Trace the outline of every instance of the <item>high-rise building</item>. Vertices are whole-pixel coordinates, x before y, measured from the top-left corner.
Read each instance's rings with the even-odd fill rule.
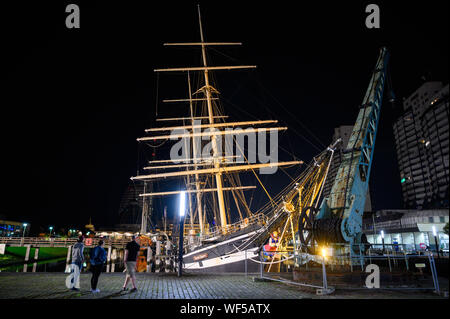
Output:
[[[333,144],[337,139],[341,138],[342,142],[338,144],[332,160],[328,174],[327,179],[324,186],[323,193],[324,197],[328,197],[330,193],[338,170],[343,158],[343,154],[340,152],[348,145],[349,139],[352,133],[353,126],[349,125],[343,125],[345,126],[340,126],[334,129],[334,134],[332,140]],[[365,207],[363,211],[368,212],[372,211],[371,199],[369,189],[366,198]]]
[[[414,208],[418,209],[448,207],[449,186],[449,124],[448,120],[449,114],[449,85],[443,86],[442,82],[426,82],[405,100],[403,106],[404,112],[393,125],[397,157],[400,174],[400,181],[402,189],[403,204],[405,208]]]
[[[0,237],[17,237],[28,236],[30,228],[31,227],[29,223],[25,223],[17,221],[5,220],[2,215],[1,217],[0,215]]]

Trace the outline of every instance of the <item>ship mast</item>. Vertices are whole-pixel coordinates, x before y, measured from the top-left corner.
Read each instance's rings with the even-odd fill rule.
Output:
[[[205,158],[198,157],[198,146],[194,141],[192,150],[195,155],[191,158],[186,158],[180,161],[164,160],[150,161],[149,164],[164,163],[173,163],[177,165],[168,165],[143,167],[147,170],[160,169],[187,168],[184,170],[170,172],[146,174],[131,177],[131,180],[146,180],[163,179],[175,177],[187,177],[189,184],[189,176],[194,175],[195,190],[188,185],[187,194],[196,193],[197,206],[200,230],[200,237],[206,228],[204,224],[206,211],[202,203],[202,193],[211,192],[216,193],[220,220],[220,228],[223,234],[227,232],[228,224],[224,196],[224,191],[230,191],[255,189],[255,186],[244,186],[224,187],[223,173],[236,173],[251,170],[256,174],[253,170],[270,167],[287,166],[302,164],[302,161],[276,162],[228,166],[231,163],[224,159],[238,157],[239,156],[223,156],[217,139],[227,135],[251,134],[263,132],[284,131],[288,127],[252,127],[244,130],[238,126],[245,126],[277,123],[277,120],[228,122],[215,122],[215,119],[223,119],[228,117],[220,114],[214,115],[213,102],[219,98],[212,95],[218,91],[210,85],[209,71],[247,69],[257,68],[253,65],[225,66],[208,66],[206,51],[207,46],[241,45],[241,42],[205,42],[200,11],[200,7],[198,5],[198,14],[200,34],[200,42],[177,43],[164,43],[165,46],[194,46],[201,47],[202,53],[202,66],[155,69],[154,72],[188,72],[188,82],[189,94],[188,98],[168,100],[162,100],[166,103],[179,102],[189,102],[190,110],[190,117],[158,119],[160,121],[178,121],[191,120],[190,125],[166,127],[160,127],[145,129],[146,133],[158,133],[157,135],[142,137],[136,140],[140,142],[183,138],[211,137],[212,157]],[[197,92],[192,94],[189,71],[196,71],[203,72],[204,84]],[[204,116],[194,116],[193,102],[206,101],[208,115]],[[214,175],[216,187],[202,189],[199,176]],[[182,191],[140,193],[140,197],[175,195]],[[226,128],[239,127],[232,130],[224,130],[200,131],[204,128]],[[180,134],[172,133],[176,129],[185,129],[189,132]],[[199,98],[191,98],[198,92],[203,92],[204,96]],[[208,120],[205,124],[193,123],[201,119]],[[170,135],[164,134],[160,136],[159,132],[172,131]],[[193,166],[193,170],[188,168]],[[191,214],[191,224],[193,219]],[[179,162],[186,164],[177,164]]]
[[[196,194],[197,206],[198,216],[200,228],[200,235],[201,237],[204,230],[203,223],[203,208],[201,202],[201,190],[200,186],[199,175],[198,174],[194,174],[196,190],[197,190]],[[192,92],[191,90],[190,75],[188,71],[188,80],[189,100],[190,110],[192,129],[194,132],[194,115],[192,101]],[[193,148],[194,160],[193,158],[194,166],[194,170],[198,170],[197,162],[198,164],[198,160],[196,157],[198,153],[197,152],[197,146],[195,142],[191,144],[193,144]]]
[[[208,114],[209,118],[209,122],[211,125],[214,124],[213,112],[211,98],[211,87],[209,83],[208,67],[207,63],[206,54],[206,50],[202,27],[201,15],[200,11],[200,7],[198,4],[198,11],[199,23],[201,42],[202,54],[203,66],[205,67],[204,74],[205,87],[204,88],[206,94]],[[224,201],[222,177],[222,173],[218,171],[215,175],[217,190],[218,203],[219,209],[221,226],[223,231],[225,231],[227,224],[226,214]],[[211,137],[212,143],[214,162],[214,167],[219,170],[220,164],[217,158],[219,154],[217,147],[216,135]]]

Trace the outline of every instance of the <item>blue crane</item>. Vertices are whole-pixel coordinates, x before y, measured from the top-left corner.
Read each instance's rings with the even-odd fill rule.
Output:
[[[362,103],[347,146],[343,151],[343,159],[339,167],[329,196],[323,199],[319,209],[312,207],[306,208],[300,216],[299,233],[302,244],[311,245],[311,235],[305,236],[304,233],[312,232],[312,237],[317,243],[326,245],[336,243],[349,243],[353,248],[357,244],[364,244],[368,242],[362,231],[362,221],[363,213],[369,181],[376,137],[379,121],[389,57],[388,49],[382,47],[376,65],[371,77],[368,88]]]

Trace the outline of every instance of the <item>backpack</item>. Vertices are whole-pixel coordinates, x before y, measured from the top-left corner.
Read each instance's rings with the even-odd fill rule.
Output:
[[[98,251],[99,251],[98,247],[93,248],[95,249],[91,249],[90,254],[90,259],[93,260],[95,264],[101,264],[102,262],[101,258]]]

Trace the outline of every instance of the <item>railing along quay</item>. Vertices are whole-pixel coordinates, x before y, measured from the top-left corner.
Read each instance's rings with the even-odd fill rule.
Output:
[[[37,237],[0,237],[0,244],[5,244],[9,246],[20,247],[30,245],[36,247],[67,247],[71,246],[75,244],[78,238],[59,238]],[[130,240],[129,238],[113,239],[91,238],[86,238],[84,244],[88,247],[92,246],[96,246],[99,240],[104,240],[105,246],[109,246],[117,248],[124,248]]]

